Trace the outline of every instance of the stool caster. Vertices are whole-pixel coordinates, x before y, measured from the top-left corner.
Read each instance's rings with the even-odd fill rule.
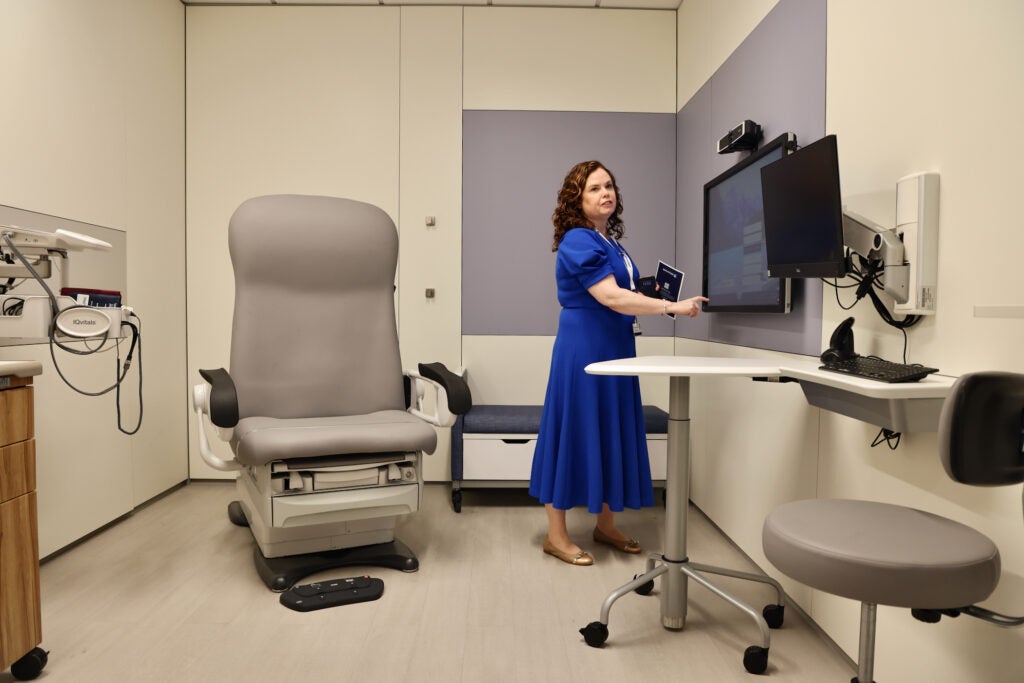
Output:
[[[758,646],[750,646],[744,651],[743,664],[747,672],[754,674],[761,674],[765,672],[767,668],[768,658],[768,649]]]
[[[636,588],[634,592],[640,595],[649,595],[653,591],[654,587],[654,581],[653,579]],[[634,575],[634,580],[640,576],[638,575]]]
[[[778,629],[783,625],[784,619],[784,605],[766,605],[763,609],[762,614],[768,627],[772,629]]]
[[[602,647],[609,635],[607,625],[597,621],[590,623],[585,627],[578,630],[583,636],[587,644],[592,647]]]

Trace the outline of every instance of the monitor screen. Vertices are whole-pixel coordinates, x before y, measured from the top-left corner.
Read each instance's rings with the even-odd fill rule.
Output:
[[[846,263],[844,251],[843,224],[836,136],[829,135],[761,169],[768,270],[773,277],[805,278],[842,277],[846,275]]]
[[[785,133],[704,185],[703,295],[710,300],[703,304],[703,310],[711,312],[789,312],[789,280],[768,276],[763,226],[763,210],[761,190],[761,167],[784,158],[795,145],[795,134]]]

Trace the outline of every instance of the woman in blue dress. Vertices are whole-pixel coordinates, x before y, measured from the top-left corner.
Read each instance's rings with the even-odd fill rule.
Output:
[[[594,559],[570,539],[566,527],[566,509],[583,505],[598,516],[592,539],[626,553],[641,553],[640,543],[616,529],[614,512],[654,505],[654,500],[638,377],[586,375],[583,367],[594,362],[635,356],[634,325],[637,316],[671,314],[695,317],[700,311],[701,296],[672,303],[636,292],[635,282],[639,275],[626,250],[616,241],[623,236],[621,196],[612,173],[596,160],[576,164],[564,179],[553,218],[557,295],[562,306],[530,481],[530,493],[546,506],[549,530],[543,544],[543,551],[573,565],[591,565]]]

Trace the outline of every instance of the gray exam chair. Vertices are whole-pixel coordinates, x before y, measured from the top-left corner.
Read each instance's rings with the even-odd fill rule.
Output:
[[[271,589],[284,591],[305,575],[335,567],[356,565],[385,566],[413,572],[419,565],[413,552],[393,536],[398,518],[419,509],[422,486],[420,454],[434,452],[437,426],[450,426],[472,401],[465,382],[439,363],[419,364],[419,372],[402,372],[393,298],[399,239],[394,224],[383,210],[360,201],[320,196],[278,195],[248,199],[234,213],[229,224],[229,247],[235,278],[235,296],[229,370],[199,370],[204,381],[193,390],[202,458],[218,470],[238,470],[237,500],[229,506],[230,521],[250,528],[255,539],[255,560],[260,576]],[[204,414],[231,448],[234,457],[225,460],[214,453],[205,433]],[[433,413],[425,413],[427,388],[433,391]]]
[[[763,546],[767,559],[786,575],[814,588],[861,602],[861,614],[858,674],[853,683],[873,683],[876,606],[885,605],[910,608],[917,619],[933,623],[943,616],[970,615],[1003,626],[1024,625],[1024,617],[1008,617],[974,605],[992,595],[1000,576],[1000,552],[989,538],[958,522],[911,508],[883,503],[852,500],[811,499],[787,503],[770,512],[763,526]],[[958,482],[980,486],[1012,485],[1024,482],[1024,457],[1021,452],[1024,417],[1024,375],[986,371],[960,376],[943,405],[938,436],[941,458],[948,475]]]

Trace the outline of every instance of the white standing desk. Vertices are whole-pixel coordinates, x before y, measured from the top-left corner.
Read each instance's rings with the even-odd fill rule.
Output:
[[[647,560],[647,571],[609,594],[603,603],[600,620],[581,629],[588,645],[601,646],[608,637],[607,624],[611,606],[620,597],[633,591],[649,592],[655,578],[661,576],[661,621],[666,629],[684,629],[687,609],[687,579],[691,578],[752,617],[761,631],[761,645],[749,646],[744,654],[744,666],[752,673],[764,673],[770,641],[769,628],[781,626],[783,615],[783,591],[778,582],[762,574],[754,574],[694,563],[687,557],[686,536],[690,482],[689,425],[690,378],[694,376],[715,376],[765,379],[771,381],[799,381],[810,404],[900,431],[927,431],[936,429],[939,409],[955,378],[932,375],[916,383],[890,384],[821,371],[816,360],[799,361],[740,358],[665,356],[646,356],[594,363],[585,368],[586,373],[600,375],[654,375],[670,377],[665,539],[662,553],[651,553]],[[702,575],[711,573],[774,585],[778,599],[777,605],[767,605],[760,614],[746,604],[712,583]]]

